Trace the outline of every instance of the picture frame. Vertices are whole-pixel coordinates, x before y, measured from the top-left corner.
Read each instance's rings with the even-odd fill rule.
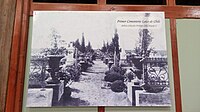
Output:
[[[174,84],[175,88],[175,92],[176,110],[177,112],[181,112],[182,111],[181,104],[180,81],[179,72],[178,57],[178,53],[176,31],[176,18],[200,18],[199,14],[194,14],[193,11],[198,10],[198,7],[186,7],[176,6],[173,0],[168,1],[167,3],[168,7],[162,6],[157,6],[153,9],[149,8],[146,8],[149,6],[125,6],[111,5],[107,5],[105,4],[105,0],[98,0],[98,4],[96,5],[64,4],[46,4],[34,3],[30,1],[22,0],[23,1],[19,1],[21,0],[17,1],[15,21],[14,28],[12,44],[11,53],[11,58],[9,75],[8,84],[8,88],[6,100],[7,100],[6,105],[6,110],[7,112],[11,112],[15,109],[15,112],[21,112],[22,108],[22,103],[23,99],[22,94],[23,96],[24,78],[26,57],[27,43],[28,28],[29,18],[32,14],[33,9],[34,10],[87,10],[91,11],[95,10],[116,11],[127,11],[134,10],[141,11],[145,10],[156,11],[164,11],[166,14],[166,18],[170,19],[171,38],[173,63]],[[99,111],[102,112],[104,111],[104,107],[99,107]],[[181,13],[176,13],[179,12]]]
[[[41,107],[68,106],[161,106],[170,106],[171,104],[169,77],[168,73],[167,50],[165,31],[165,21],[163,12],[115,12],[95,11],[91,12],[87,11],[34,11],[31,47],[31,56],[28,64],[30,65],[29,73],[27,104],[28,107]],[[54,90],[49,90],[50,88]]]

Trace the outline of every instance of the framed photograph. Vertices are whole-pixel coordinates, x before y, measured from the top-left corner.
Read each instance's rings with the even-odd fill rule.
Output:
[[[67,106],[171,106],[171,100],[168,71],[165,25],[165,17],[163,12],[124,12],[84,11],[33,11],[33,25],[29,74],[29,81],[27,99],[27,107],[44,107]]]

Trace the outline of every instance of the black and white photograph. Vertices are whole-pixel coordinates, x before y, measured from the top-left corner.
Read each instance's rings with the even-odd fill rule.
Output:
[[[162,106],[167,107],[171,106],[170,85],[168,72],[167,51],[165,27],[165,16],[163,12],[144,12],[92,11],[33,11],[33,23],[31,49],[29,68],[29,74],[28,85],[26,107],[59,107],[63,106],[67,107],[72,106],[155,106]]]

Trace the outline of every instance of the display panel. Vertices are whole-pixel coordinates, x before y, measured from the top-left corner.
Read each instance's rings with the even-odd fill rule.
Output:
[[[46,12],[34,12],[33,29],[32,50],[31,55],[29,84],[27,104],[28,107],[33,107],[70,106],[171,106],[168,72],[165,31],[164,14],[160,12],[77,12]]]

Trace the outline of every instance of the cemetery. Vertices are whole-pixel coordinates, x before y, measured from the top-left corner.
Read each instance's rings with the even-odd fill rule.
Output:
[[[137,47],[132,50],[126,50],[122,51],[119,44],[119,37],[116,29],[111,43],[103,43],[103,47],[100,49],[92,49],[90,42],[85,47],[84,33],[82,33],[82,41],[80,45],[79,40],[69,43],[64,47],[58,47],[58,35],[53,34],[53,47],[41,50],[39,54],[31,56],[29,84],[27,106],[33,107],[38,106],[38,102],[40,101],[40,106],[72,106],[79,106],[86,105],[95,106],[99,105],[97,100],[91,98],[84,100],[86,102],[82,104],[80,102],[87,95],[91,94],[91,97],[105,99],[105,101],[101,104],[106,106],[106,103],[111,102],[107,105],[116,106],[113,101],[108,101],[109,98],[106,99],[96,95],[99,90],[99,94],[108,94],[115,95],[112,97],[124,97],[120,100],[127,100],[121,105],[132,106],[171,106],[169,82],[168,74],[167,57],[165,51],[156,51],[149,47],[153,38],[149,34],[149,29],[144,29],[139,32],[141,35],[141,41]],[[77,91],[83,91],[87,92],[84,94],[79,94]],[[75,101],[75,97],[79,97],[79,100]],[[98,91],[92,90],[94,87]],[[107,91],[102,92],[103,88]],[[89,86],[90,90],[86,91]],[[74,104],[71,102],[77,102]],[[74,90],[77,90],[75,93]]]

